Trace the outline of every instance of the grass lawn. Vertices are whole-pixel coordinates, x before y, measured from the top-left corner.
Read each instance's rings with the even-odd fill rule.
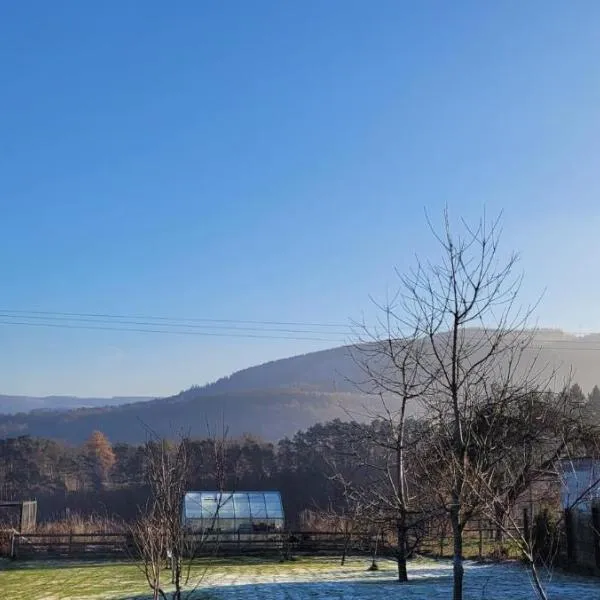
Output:
[[[216,600],[330,600],[334,599],[383,600],[398,596],[405,600],[451,599],[452,567],[449,561],[418,560],[409,562],[409,582],[400,588],[396,580],[396,564],[392,561],[381,559],[378,572],[366,572],[370,561],[366,558],[352,558],[344,568],[336,559],[302,558],[292,562],[280,563],[274,560],[242,559],[212,560],[200,587],[194,598]],[[63,562],[0,563],[0,586],[3,598],[15,600],[145,600],[151,597],[142,575],[135,565],[130,563],[79,563]],[[479,565],[467,562],[465,574],[465,600],[527,600],[535,598],[528,573],[516,564]],[[589,579],[550,574],[547,583],[550,597],[565,600],[600,600],[600,585],[597,579]],[[193,579],[197,580],[207,567],[205,563],[194,566]],[[165,570],[165,579],[169,580],[169,572]]]
[[[135,564],[126,562],[111,563],[107,562],[82,562],[58,561],[0,562],[0,586],[3,598],[35,600],[119,600],[144,598],[150,593],[143,574]],[[224,580],[234,583],[241,580],[269,577],[281,579],[297,578],[310,573],[315,575],[328,573],[340,565],[337,559],[318,559],[302,558],[292,562],[282,563],[275,559],[212,559],[194,564],[191,572],[190,585],[198,583],[213,585]],[[364,570],[368,559],[350,559],[347,570],[353,573],[357,568]],[[170,571],[164,570],[164,582],[170,581]]]
[[[50,562],[33,561],[25,563],[4,563],[0,576],[0,586],[4,598],[19,598],[35,600],[100,599],[121,599],[133,596],[137,593],[146,592],[143,575],[135,565],[123,563],[117,564],[100,563]]]

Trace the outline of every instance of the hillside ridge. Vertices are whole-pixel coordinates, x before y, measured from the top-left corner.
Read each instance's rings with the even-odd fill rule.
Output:
[[[373,406],[379,399],[359,391],[353,382],[360,381],[362,374],[352,354],[352,345],[333,348],[272,361],[243,369],[203,386],[193,386],[172,396],[110,405],[77,407],[72,410],[57,409],[7,415],[0,415],[0,436],[31,435],[58,438],[71,442],[81,442],[95,429],[103,430],[112,441],[142,442],[146,438],[145,424],[162,435],[171,435],[183,430],[193,435],[205,435],[207,422],[226,422],[232,436],[251,433],[273,440],[292,434],[299,429],[334,418],[348,419],[351,414],[365,413],[365,407]],[[575,335],[556,329],[536,330],[528,356],[544,364],[557,373],[557,381],[576,381],[586,393],[600,380],[600,334]]]

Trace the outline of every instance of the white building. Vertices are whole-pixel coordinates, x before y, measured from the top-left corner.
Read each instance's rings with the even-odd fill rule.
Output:
[[[592,500],[600,500],[600,460],[589,458],[578,458],[576,459],[566,459],[561,462],[562,478],[561,499],[563,508],[574,508],[583,512],[591,512]]]

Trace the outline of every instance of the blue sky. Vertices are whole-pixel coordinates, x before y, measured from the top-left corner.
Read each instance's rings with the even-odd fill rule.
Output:
[[[14,309],[221,319],[344,323],[372,312],[368,294],[380,297],[395,285],[393,267],[406,268],[415,252],[434,258],[436,251],[423,217],[425,208],[435,217],[446,203],[454,215],[477,219],[484,205],[489,212],[505,210],[504,244],[522,252],[526,302],[547,289],[538,313],[540,325],[600,332],[599,292],[600,72],[599,3],[594,1],[464,2],[337,1],[271,2],[56,2],[5,3],[0,9],[0,310]],[[262,361],[337,344],[326,342],[185,336],[0,325],[0,393],[167,394]]]

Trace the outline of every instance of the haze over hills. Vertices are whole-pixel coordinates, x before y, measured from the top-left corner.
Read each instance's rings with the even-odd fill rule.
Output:
[[[181,431],[198,436],[207,435],[207,424],[225,423],[231,436],[251,433],[273,441],[321,421],[337,418],[361,417],[369,405],[379,402],[378,398],[360,392],[353,383],[361,380],[362,375],[349,347],[340,347],[279,360],[242,370],[203,387],[196,386],[171,397],[112,406],[82,408],[0,416],[0,436],[28,435],[57,438],[73,442],[83,442],[95,428],[102,430],[112,441],[142,442],[146,437],[146,426],[162,435],[173,435]],[[532,360],[535,355],[539,364],[556,371],[558,382],[570,380],[578,383],[586,393],[600,380],[600,334],[576,336],[557,330],[542,330],[536,333],[527,357]]]
[[[63,410],[67,410],[85,407],[93,407],[112,406],[135,402],[143,402],[151,399],[153,397],[141,396],[119,396],[106,398],[98,397],[88,397],[66,396],[57,395],[40,397],[35,396],[13,395],[0,395],[0,414],[9,414],[24,413],[32,411]]]

